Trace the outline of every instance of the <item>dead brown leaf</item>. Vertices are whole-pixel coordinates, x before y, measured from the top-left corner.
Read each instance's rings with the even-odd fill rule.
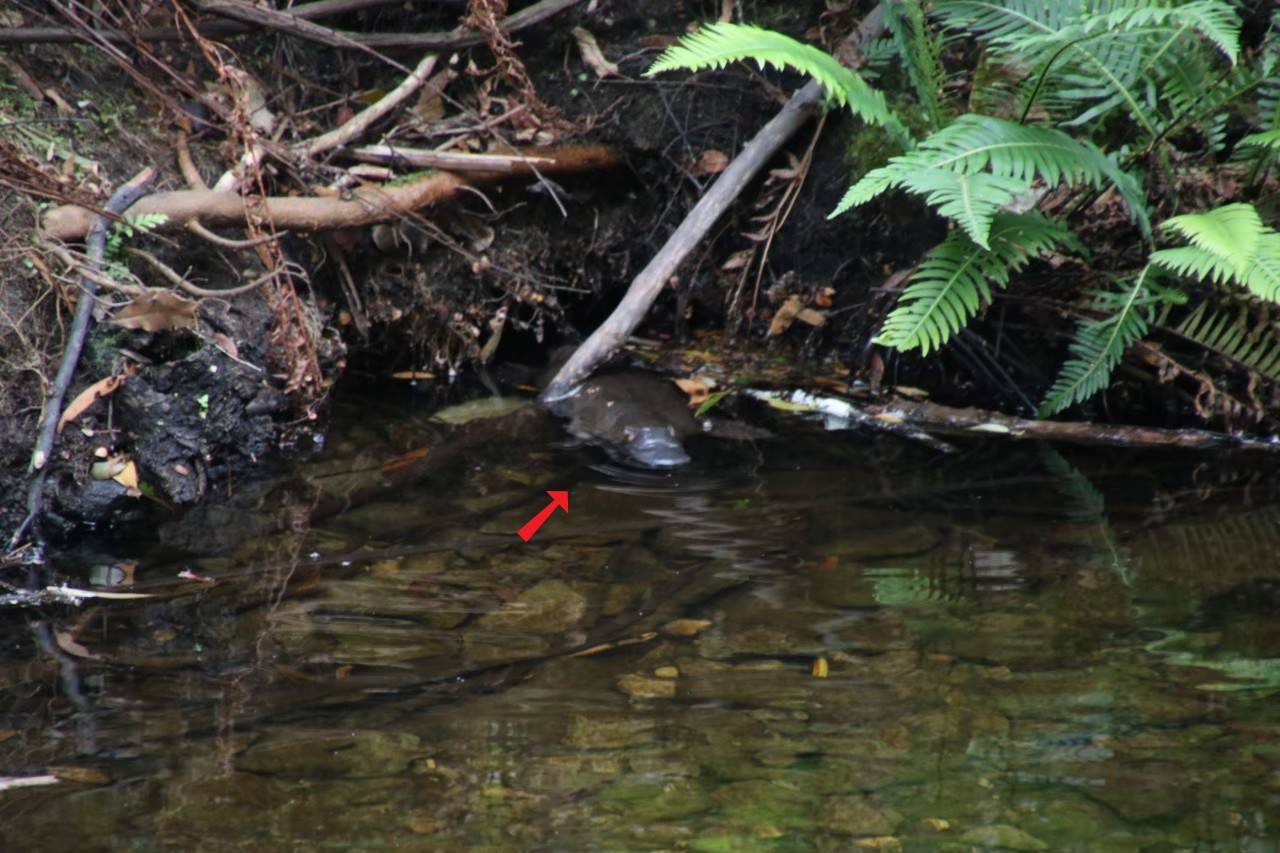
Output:
[[[193,329],[198,325],[196,315],[197,303],[164,289],[149,289],[116,314],[110,322],[124,328],[153,332],[186,328]]]
[[[122,385],[126,377],[122,375],[112,375],[99,380],[86,388],[74,398],[64,411],[57,424],[57,432],[61,433],[66,424],[76,419],[98,400],[111,394]]]
[[[780,335],[788,329],[803,309],[803,304],[799,296],[791,295],[776,312],[766,336],[770,337]]]
[[[708,149],[702,152],[690,171],[693,176],[698,177],[708,175],[719,174],[729,165],[729,158],[723,151],[716,149]]]
[[[673,620],[662,627],[662,632],[668,636],[686,638],[696,636],[711,627],[713,623],[709,620],[691,619],[685,619]]]
[[[617,65],[607,60],[592,33],[581,27],[575,27],[572,32],[579,47],[584,63],[593,70],[598,78],[609,76],[622,76]]]
[[[675,383],[689,398],[689,403],[694,406],[699,405],[707,400],[714,386],[714,382],[706,377],[697,377],[699,378],[675,379]]]
[[[815,327],[820,327],[826,324],[826,313],[810,308],[805,308],[796,313],[796,319],[809,325]]]
[[[68,654],[76,657],[90,659],[96,659],[98,656],[92,653],[85,647],[77,642],[70,632],[59,631],[55,631],[53,636],[58,647]]]
[[[725,262],[721,267],[722,271],[727,272],[743,268],[749,264],[753,258],[756,250],[752,247],[734,252]]]

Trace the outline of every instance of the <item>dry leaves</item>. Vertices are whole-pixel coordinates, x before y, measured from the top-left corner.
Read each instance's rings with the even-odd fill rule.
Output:
[[[66,408],[59,420],[57,427],[57,433],[62,432],[66,424],[76,419],[93,405],[97,400],[108,396],[120,387],[126,379],[126,375],[120,374],[106,377],[97,381],[78,394]]]
[[[698,159],[690,170],[690,174],[695,177],[717,174],[723,171],[729,165],[729,158],[724,152],[717,149],[709,149],[702,152]]]
[[[797,320],[814,327],[822,327],[826,321],[825,313],[806,307],[799,296],[791,295],[784,303],[775,314],[768,332],[769,337],[777,336],[784,332]]]
[[[149,289],[116,314],[110,322],[124,328],[154,332],[186,328],[194,330],[197,326],[196,311],[197,303],[164,289]]]
[[[609,76],[622,76],[617,65],[607,60],[592,33],[581,27],[576,27],[571,31],[579,47],[584,63],[593,70],[598,78]]]

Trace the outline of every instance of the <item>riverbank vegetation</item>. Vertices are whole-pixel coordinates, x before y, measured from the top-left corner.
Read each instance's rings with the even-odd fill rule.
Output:
[[[550,345],[589,337],[566,377],[583,376],[637,333],[666,342],[664,361],[715,404],[745,385],[832,391],[882,424],[909,409],[924,427],[954,426],[956,407],[980,410],[962,427],[1035,434],[1035,417],[1127,425],[1267,438],[1280,425],[1280,330],[1272,307],[1280,291],[1275,162],[1280,150],[1280,20],[1266,2],[1120,0],[1094,3],[872,2],[606,2],[474,0],[431,4],[333,0],[263,6],[237,0],[19,3],[0,17],[0,183],[3,187],[0,307],[0,454],[7,493],[0,528],[19,529],[36,422],[59,425],[55,450],[34,449],[50,485],[34,502],[56,532],[137,514],[142,501],[187,505],[322,431],[326,405],[342,378],[429,386],[445,397],[491,366],[540,360]],[[98,293],[62,399],[54,376],[78,347],[69,321],[89,282]],[[122,216],[103,213],[110,196],[147,167],[157,172],[147,194]],[[80,248],[96,223],[107,232],[101,259]]]

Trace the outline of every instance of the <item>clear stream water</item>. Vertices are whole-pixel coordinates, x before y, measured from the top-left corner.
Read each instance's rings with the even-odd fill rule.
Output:
[[[149,540],[65,554],[57,567],[81,586],[151,593],[155,598],[0,612],[0,777],[55,782],[0,790],[1,850],[958,850],[1270,851],[1280,848],[1280,509],[1256,460],[974,443],[947,457],[892,441],[800,430],[756,447],[699,445],[692,469],[665,476],[622,471],[594,450],[558,447],[543,429],[486,439],[427,477],[371,493],[410,451],[447,446],[447,430],[409,411],[362,408],[331,439],[327,450],[276,483],[236,486],[230,506],[161,519]],[[545,488],[569,489],[572,511],[554,516],[528,545],[513,532],[546,503]]]

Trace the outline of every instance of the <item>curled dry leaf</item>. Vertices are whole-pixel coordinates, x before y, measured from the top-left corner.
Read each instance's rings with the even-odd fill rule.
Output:
[[[148,289],[110,319],[113,324],[126,328],[154,332],[186,328],[193,329],[197,327],[196,311],[197,303],[164,289]]]
[[[678,379],[674,380],[676,385],[688,396],[690,405],[700,405],[708,399],[714,386],[714,380],[709,377],[694,377],[696,378]]]
[[[723,171],[729,165],[729,158],[724,152],[717,149],[709,149],[702,152],[690,171],[693,176],[698,177],[707,175],[718,174]]]
[[[600,78],[608,76],[622,76],[617,65],[609,61],[605,57],[592,33],[581,27],[575,27],[572,32],[578,44],[584,63],[595,72],[596,76]]]
[[[121,470],[111,478],[133,492],[139,491],[139,482],[136,464],[131,460],[127,460]]]
[[[798,296],[792,295],[779,307],[774,316],[767,334],[768,337],[773,337],[781,334],[789,328],[803,308],[803,303]]]
[[[57,424],[57,432],[61,433],[66,424],[76,419],[93,405],[98,400],[111,394],[122,385],[126,377],[122,374],[109,376],[99,380],[86,388],[74,398],[64,411]]]

